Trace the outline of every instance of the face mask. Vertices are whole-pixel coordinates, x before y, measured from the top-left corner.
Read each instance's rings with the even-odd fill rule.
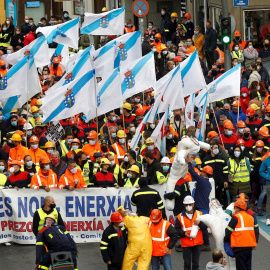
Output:
[[[257,152],[260,153],[262,152],[262,148],[256,148]]]
[[[190,205],[189,205],[185,207],[186,211],[190,211],[194,208]]]
[[[128,173],[127,172],[127,177],[130,178],[132,178],[132,174]]]
[[[166,51],[162,51],[163,55],[167,55],[168,52]]]
[[[243,133],[244,129],[243,128],[239,128],[241,129],[238,129],[239,133]]]
[[[257,66],[257,70],[259,71],[260,70],[260,66]]]
[[[173,70],[175,67],[175,65],[173,65]]]
[[[64,18],[68,18],[69,16],[69,14],[64,14]]]
[[[180,31],[184,28],[181,27],[178,27],[177,30]]]
[[[116,117],[114,115],[111,119],[111,121],[114,121],[112,122],[116,121]]]
[[[0,171],[4,171],[5,170],[5,166],[0,166]]]
[[[90,145],[95,145],[96,143],[96,141],[90,140],[89,141]]]
[[[237,151],[234,151],[234,156],[238,158],[239,157],[241,153]]]
[[[155,124],[151,123],[153,124],[150,124],[150,128],[153,129],[155,129]]]
[[[135,132],[136,131],[135,127],[131,127],[130,130],[131,132]]]
[[[235,37],[235,40],[238,41],[240,40],[240,37]]]
[[[52,158],[52,162],[55,164],[56,164],[60,161],[59,160],[58,158],[54,158],[53,160]]]
[[[12,127],[13,126],[17,126],[17,122],[11,122]]]
[[[15,169],[16,168],[12,167],[9,169],[10,173],[14,173]]]
[[[3,30],[4,31],[6,31],[8,29],[4,27]]]
[[[116,133],[111,133],[111,137],[114,138],[116,138]]]
[[[258,85],[257,90],[260,90],[260,86],[259,87]]]
[[[239,47],[235,47],[235,51],[238,51],[239,49]]]
[[[48,75],[43,75],[43,78],[46,79],[48,78]]]
[[[214,155],[217,155],[219,153],[219,149],[215,149],[212,151]]]
[[[115,160],[113,160],[112,162],[111,160],[111,165],[114,166],[115,164]]]
[[[152,145],[147,147],[149,149],[147,150],[153,151],[154,150],[154,146]]]
[[[32,167],[33,163],[32,161],[28,161],[27,163],[26,161],[26,166],[28,167]]]
[[[33,114],[34,119],[35,118],[38,118],[39,117],[39,113],[37,113]]]
[[[233,131],[229,130],[228,132],[227,130],[227,135],[230,136],[233,134]]]
[[[79,146],[77,145],[73,145],[72,148],[74,151],[79,149]]]
[[[107,152],[108,150],[107,146],[101,146],[101,150],[104,152]]]
[[[50,165],[48,164],[44,166],[44,170],[48,171],[49,169],[50,171]]]
[[[221,69],[223,68],[223,65],[217,65],[218,68]]]
[[[253,45],[249,45],[249,48],[252,49],[253,47]]]
[[[172,135],[171,133],[168,137],[168,139],[172,139]]]
[[[124,138],[120,138],[122,139],[119,139],[119,143],[124,144],[125,143],[125,139]]]
[[[165,171],[165,172],[169,170],[169,166],[168,165],[164,165],[166,166],[163,166],[163,171]]]
[[[32,22],[28,24],[30,25],[30,26],[34,24]]]
[[[25,23],[29,23],[29,20],[25,20]]]
[[[125,163],[126,162],[128,162],[128,157],[126,155],[124,158]]]
[[[140,99],[136,98],[135,97],[135,102],[138,103],[140,102]]]
[[[20,31],[16,31],[16,34],[19,35],[20,33]]]
[[[212,75],[215,76],[217,75],[217,71],[216,70],[212,70]]]
[[[199,32],[198,31],[194,31],[194,33],[196,36]]]
[[[120,222],[118,225],[118,227],[124,227],[124,222]]]
[[[152,51],[155,52],[156,52],[156,48],[153,48]]]
[[[27,131],[27,135],[30,136],[32,135],[32,131]]]
[[[11,54],[12,53],[11,50],[7,50],[7,54]]]
[[[56,204],[50,204],[49,208],[50,206],[50,209],[56,208]]]
[[[244,133],[244,137],[247,138],[249,138],[250,134],[251,133]]]
[[[53,66],[54,69],[57,69],[58,65],[59,64],[54,63]]]
[[[9,142],[7,143],[12,144],[12,141],[10,140],[7,141]]]
[[[6,25],[7,23],[9,26],[10,22],[11,21],[6,21]]]
[[[236,63],[235,61],[233,65],[235,66],[238,65],[237,61]]]
[[[75,174],[77,171],[77,167],[74,168],[70,170],[71,172],[71,173]]]
[[[187,20],[186,23],[189,23],[190,21],[191,20]]]
[[[242,96],[245,97],[247,96],[247,93],[243,93]]]
[[[32,150],[33,149],[37,149],[38,147],[38,145],[31,145]]]
[[[151,29],[154,27],[150,25],[149,24],[148,28]]]
[[[187,42],[187,44],[189,47],[192,43],[191,42]]]
[[[165,11],[161,11],[161,15],[165,15]]]
[[[241,150],[244,151],[245,150],[245,146],[240,146]]]

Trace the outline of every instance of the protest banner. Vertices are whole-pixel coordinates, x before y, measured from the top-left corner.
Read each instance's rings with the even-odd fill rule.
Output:
[[[52,123],[45,133],[45,135],[48,141],[53,142],[55,144],[63,136],[65,132],[61,124],[57,121],[56,121]]]

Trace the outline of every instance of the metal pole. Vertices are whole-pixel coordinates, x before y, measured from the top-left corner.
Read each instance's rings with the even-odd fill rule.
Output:
[[[145,18],[141,17],[139,19],[139,28],[141,32],[141,35],[143,38],[144,34],[144,19]],[[139,13],[140,16],[141,14],[141,10],[140,9],[138,13]]]
[[[80,0],[80,10],[81,24],[81,26],[84,21],[84,9],[83,11],[84,4],[84,0]]]
[[[230,48],[230,44],[223,44],[224,46],[224,67],[225,71],[228,71],[231,67],[231,63]],[[228,17],[229,15],[227,0],[222,0],[222,9],[223,15],[224,17]]]
[[[204,24],[205,32],[206,34],[206,29],[207,15],[207,0],[204,0]]]

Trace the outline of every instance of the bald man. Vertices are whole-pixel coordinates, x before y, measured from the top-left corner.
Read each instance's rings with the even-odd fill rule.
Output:
[[[41,208],[37,209],[34,215],[33,220],[33,233],[34,233],[36,237],[38,233],[44,227],[45,223],[45,218],[47,215],[52,214],[54,215],[59,225],[65,226],[60,213],[59,212],[56,208],[56,206],[54,198],[50,196],[46,196],[44,200],[44,204]]]

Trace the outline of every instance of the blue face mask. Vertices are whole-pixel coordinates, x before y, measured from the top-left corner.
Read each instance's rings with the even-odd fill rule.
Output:
[[[111,137],[114,138],[116,138],[116,133],[111,133]]]
[[[82,118],[82,119],[85,123],[87,119],[85,115],[83,115]]]
[[[152,145],[147,147],[149,149],[147,150],[153,151],[154,150],[154,146]]]
[[[30,136],[32,135],[32,131],[27,131],[27,135]]]
[[[163,166],[163,171],[167,172],[169,170],[169,166],[168,165],[164,165],[166,166]]]
[[[150,25],[149,24],[148,28],[151,29],[154,27]]]
[[[13,126],[17,126],[17,121],[15,122],[11,122],[12,127]]]
[[[71,144],[72,140],[73,139],[68,139],[67,142],[69,144]]]
[[[191,42],[187,42],[187,45],[190,46],[191,44]]]
[[[33,163],[32,161],[28,161],[27,163],[26,161],[26,166],[30,167],[34,164]]]
[[[11,54],[11,50],[7,50],[7,54]]]
[[[128,173],[127,172],[127,177],[130,178],[132,178],[132,174]]]
[[[69,14],[64,14],[64,18],[68,18],[69,16]]]
[[[233,133],[233,131],[229,130],[227,132],[228,137],[229,135],[230,137]]]
[[[8,28],[3,28],[3,31],[6,31],[7,29]]]
[[[116,121],[116,117],[114,115],[111,119],[111,121]]]
[[[0,166],[0,171],[4,171],[5,170],[5,166]]]
[[[39,117],[39,113],[37,113],[33,114],[34,119],[35,118],[38,118]]]

